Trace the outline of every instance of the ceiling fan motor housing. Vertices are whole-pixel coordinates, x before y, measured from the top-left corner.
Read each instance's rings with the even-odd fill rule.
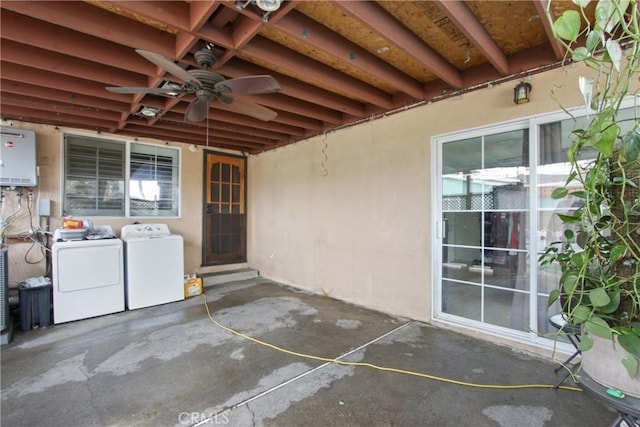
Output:
[[[196,91],[196,95],[197,99],[204,101],[208,103],[213,99],[215,98],[216,94],[216,93],[212,91],[207,88],[203,88]]]
[[[202,49],[195,52],[194,56],[196,61],[202,68],[207,69],[217,62],[217,58],[213,52],[209,49]]]

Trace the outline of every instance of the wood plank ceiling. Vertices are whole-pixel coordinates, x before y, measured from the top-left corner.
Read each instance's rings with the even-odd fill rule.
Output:
[[[223,148],[249,153],[258,153],[426,101],[434,101],[497,81],[517,80],[546,67],[557,67],[564,53],[550,34],[545,15],[547,0],[485,1],[284,1],[276,12],[265,13],[252,1],[5,1],[0,2],[0,114],[2,118],[138,137],[145,137]],[[279,93],[241,96],[277,112],[277,118],[266,122],[235,112],[216,100],[211,103],[207,119],[198,123],[185,122],[185,111],[195,95],[116,94],[104,89],[108,86],[159,87],[164,81],[182,82],[136,53],[137,48],[161,54],[186,69],[198,68],[193,53],[209,46],[219,59],[210,69],[228,79],[252,75],[272,75],[283,87]],[[564,1],[551,4],[550,13],[557,16],[573,4]],[[160,108],[157,117],[145,118],[139,112],[142,106]]]

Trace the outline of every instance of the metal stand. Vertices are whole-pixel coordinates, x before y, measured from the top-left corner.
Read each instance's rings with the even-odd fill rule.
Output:
[[[560,364],[553,371],[557,373],[564,368],[568,371],[554,384],[554,389],[556,389],[572,374],[577,366],[577,363],[569,366],[573,359],[580,354],[579,346],[580,340],[580,328],[568,323],[563,314],[557,314],[549,317],[549,322],[553,327],[566,334],[567,337],[575,349],[575,352],[570,357]]]
[[[586,392],[596,399],[601,401],[607,406],[615,410],[618,414],[618,416],[611,426],[616,427],[622,426],[633,427],[640,425],[640,399],[634,397],[626,396],[622,398],[613,397],[607,393],[607,387],[600,384],[583,372],[579,377],[580,384]],[[625,424],[622,424],[623,420]]]

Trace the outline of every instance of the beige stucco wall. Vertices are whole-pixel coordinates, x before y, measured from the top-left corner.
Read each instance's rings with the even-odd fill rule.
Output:
[[[566,87],[558,92],[572,104],[579,104],[575,86],[576,74],[566,81],[562,69],[529,77],[533,88],[530,103],[517,106],[512,103],[513,81],[404,111],[251,157],[248,166],[248,264],[201,268],[202,178],[203,152],[201,147],[193,154],[186,145],[170,142],[165,144],[181,147],[181,219],[135,218],[142,223],[167,222],[174,233],[181,234],[185,242],[185,272],[210,272],[247,266],[257,269],[262,276],[381,311],[426,321],[431,317],[432,245],[431,190],[432,170],[430,145],[432,136],[559,110],[558,104],[550,96],[552,84],[564,83]],[[14,127],[36,130],[41,181],[34,196],[47,197],[52,201],[51,230],[60,225],[60,207],[61,131],[55,127],[14,122]],[[44,263],[33,265],[24,263],[24,255],[29,245],[12,242],[10,248],[10,283],[14,284],[25,278],[44,274]],[[117,232],[122,225],[135,221],[130,218],[92,218],[96,224],[111,224]]]
[[[184,240],[184,265],[185,273],[218,271],[246,267],[247,263],[213,267],[201,267],[202,225],[202,185],[203,150],[201,146],[194,152],[188,151],[188,145],[184,144],[140,138],[139,141],[179,147],[181,151],[181,218],[119,218],[89,217],[97,225],[111,225],[119,236],[121,226],[137,221],[143,223],[167,223],[173,233],[182,235]],[[32,130],[36,132],[38,162],[40,175],[38,186],[34,190],[34,201],[39,197],[49,198],[51,202],[51,222],[50,227],[52,231],[61,225],[61,204],[62,130],[52,126],[12,121],[15,128]],[[25,263],[25,256],[32,243],[22,243],[11,237],[7,241],[9,248],[9,284],[14,286],[24,279],[45,274],[45,261],[34,264]],[[16,207],[15,197],[16,193],[12,191],[5,191],[6,201],[2,207],[2,218],[6,218]],[[16,236],[27,231],[30,227],[27,215],[6,232],[8,236]],[[27,259],[34,260],[41,258],[37,248],[30,252]],[[124,140],[121,136],[104,134],[101,136]],[[35,209],[32,216],[34,224],[39,224]],[[74,130],[84,135],[88,132]]]
[[[431,140],[434,136],[559,110],[559,106],[550,95],[553,84],[565,84],[555,92],[565,99],[566,105],[579,105],[575,82],[575,68],[569,77],[561,70],[534,75],[528,78],[533,87],[530,104],[513,104],[513,81],[411,109],[251,157],[249,163],[249,264],[264,276],[298,287],[385,312],[425,321],[431,318],[432,266],[432,178]]]

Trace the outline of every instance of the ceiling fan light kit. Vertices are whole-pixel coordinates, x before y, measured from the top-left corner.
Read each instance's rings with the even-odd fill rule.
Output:
[[[159,109],[154,107],[142,106],[139,111],[140,114],[146,117],[157,117],[157,115],[162,111]]]
[[[179,84],[168,81],[164,81],[162,85],[161,84],[161,88],[170,90],[164,93],[165,94],[171,96],[175,96],[179,95],[179,89],[182,87]]]

